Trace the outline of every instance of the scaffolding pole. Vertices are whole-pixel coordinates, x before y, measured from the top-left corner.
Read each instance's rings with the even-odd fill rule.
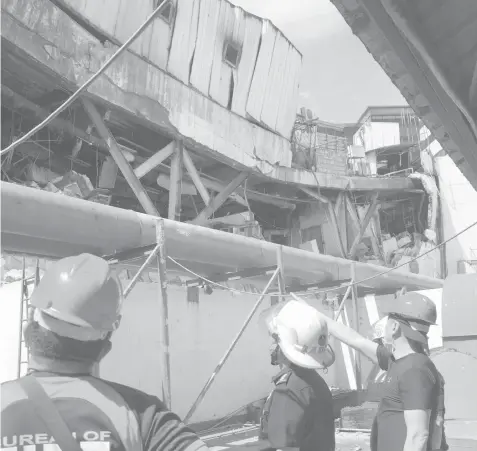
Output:
[[[159,296],[160,316],[161,323],[160,334],[160,339],[162,347],[162,360],[163,378],[162,382],[163,390],[163,401],[170,410],[171,408],[171,385],[170,354],[169,347],[170,341],[169,334],[167,280],[166,259],[167,258],[164,228],[164,220],[158,219],[156,226],[156,237],[158,250],[157,255],[157,261],[159,284],[159,288],[158,292]]]
[[[353,304],[353,313],[355,329],[359,334],[359,317],[358,300],[357,285],[353,283],[350,287],[351,287],[351,291]],[[356,385],[358,390],[362,390],[361,377],[361,356],[360,352],[355,352],[355,371]],[[356,266],[354,262],[351,266],[351,277],[353,281],[356,280]]]
[[[202,401],[206,393],[207,393],[216,377],[238,342],[264,298],[280,272],[280,268],[278,265],[273,274],[269,280],[261,295],[255,304],[240,330],[231,344],[211,375],[196,399],[186,416],[183,422],[187,423]]]
[[[170,410],[171,406],[171,386],[170,355],[169,346],[170,342],[169,335],[168,312],[167,278],[166,261],[167,257],[166,250],[164,221],[160,217],[156,222],[156,246],[150,251],[145,250],[144,254],[148,254],[147,258],[136,273],[123,293],[126,298],[129,295],[144,271],[156,259],[157,265],[159,288],[158,292],[161,328],[160,326],[160,341],[162,346],[161,361],[161,367],[163,372],[162,383],[162,387],[163,401]],[[115,264],[120,261],[111,256],[110,264]]]

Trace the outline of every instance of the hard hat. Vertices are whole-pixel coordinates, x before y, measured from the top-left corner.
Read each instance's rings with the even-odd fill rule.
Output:
[[[431,325],[435,325],[437,320],[437,310],[433,301],[426,296],[416,292],[408,292],[396,298],[391,307],[387,309],[387,315],[395,317],[399,320],[403,335],[410,339],[421,343],[427,346],[427,334]]]
[[[112,272],[106,260],[90,254],[83,254],[65,258],[56,262],[46,271],[37,288],[33,291],[30,305],[39,311],[40,317],[36,316],[40,324],[62,335],[61,330],[67,336],[72,336],[68,331],[67,326],[76,331],[74,338],[82,339],[77,335],[81,330],[85,331],[90,338],[83,339],[98,339],[115,330],[119,323],[123,297],[120,282]]]
[[[387,310],[386,314],[393,314],[408,320],[418,322],[428,326],[436,324],[437,318],[437,313],[436,306],[433,301],[424,295],[416,292],[410,292],[398,297]]]
[[[335,355],[328,343],[328,330],[326,318],[314,308],[303,301],[290,300],[273,307],[262,315],[266,322],[269,332],[276,340],[286,358],[294,364],[301,367],[313,369],[327,368],[334,363]]]

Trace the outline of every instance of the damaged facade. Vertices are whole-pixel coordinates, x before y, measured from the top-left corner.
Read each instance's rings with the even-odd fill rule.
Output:
[[[433,247],[439,238],[439,213],[434,178],[420,168],[420,131],[415,133],[412,124],[423,125],[405,109],[398,110],[397,119],[376,120],[383,112],[365,118],[350,141],[349,125],[320,122],[305,110],[296,115],[301,54],[272,23],[252,15],[223,0],[171,0],[142,36],[89,89],[87,94],[32,138],[4,157],[1,181],[123,209],[113,220],[100,209],[80,209],[89,227],[100,222],[101,236],[76,236],[77,242],[64,244],[72,235],[52,236],[43,229],[39,232],[42,249],[53,248],[46,257],[57,258],[88,243],[90,251],[117,251],[116,242],[145,245],[145,237],[151,237],[150,217],[157,216],[220,230],[266,242],[261,249],[247,243],[240,256],[227,255],[228,246],[214,250],[211,235],[195,235],[211,246],[199,244],[219,262],[208,266],[198,257],[190,267],[212,281],[253,293],[259,291],[252,275],[239,270],[257,265],[257,261],[275,264],[275,251],[268,242],[284,245],[291,261],[289,286],[336,284],[349,278],[349,268],[334,260],[323,260],[319,266],[296,270],[303,257],[296,249],[384,267],[403,265],[402,272],[434,277],[442,275],[439,250],[416,263],[405,263]],[[2,5],[2,149],[43,119],[89,78],[154,10],[151,2],[82,1],[3,1]],[[173,350],[184,359],[173,368],[177,393],[189,386],[191,393],[176,398],[178,412],[183,413],[209,368],[220,356],[221,349],[213,345],[229,339],[256,298],[252,294],[238,295],[207,285],[202,279],[176,273],[169,278],[175,308],[170,318],[195,333],[192,342],[181,340],[181,328],[174,329]],[[152,356],[159,342],[154,325],[154,286],[143,284],[141,296],[134,296],[128,305],[129,317],[119,339],[125,353],[133,359],[138,346],[145,346]],[[122,381],[156,393],[158,384],[149,360],[123,372]],[[256,375],[250,374],[240,383],[253,387],[258,398],[268,388],[270,372],[265,344],[254,365],[264,382],[256,384]],[[247,346],[263,339],[256,325],[217,391],[237,381],[237,372],[245,358]],[[12,227],[3,236],[6,249],[27,252],[29,235]],[[199,419],[219,417],[238,405],[241,392],[226,404],[209,401]],[[328,383],[356,388],[356,384],[339,378],[348,358],[343,351],[342,363],[328,377]],[[341,295],[316,298],[316,305],[333,315]],[[6,257],[2,270],[14,269],[5,280],[18,280],[21,264]],[[395,292],[395,283],[383,287],[367,286],[358,294]],[[106,375],[114,376],[120,356],[112,354],[104,367]],[[435,280],[414,277],[411,286],[433,288],[440,285]],[[233,317],[234,322],[217,329],[210,327],[210,318]],[[185,240],[187,230],[177,228],[168,242],[177,245]],[[360,265],[361,278],[378,273],[384,268]],[[374,126],[384,121],[388,126],[385,139],[379,142]],[[122,278],[129,281],[139,265],[123,265]],[[144,333],[137,330],[141,314],[151,321]],[[156,282],[153,270],[143,276],[142,282]],[[125,209],[149,214],[145,217],[127,215]],[[203,363],[200,376],[195,377],[199,359]],[[389,137],[389,131],[398,128],[398,135]]]

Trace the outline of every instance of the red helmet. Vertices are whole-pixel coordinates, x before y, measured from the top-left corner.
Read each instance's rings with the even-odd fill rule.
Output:
[[[77,256],[64,258],[54,263],[46,272],[31,297],[31,306],[50,316],[76,326],[93,329],[99,332],[111,332],[118,327],[123,298],[122,289],[118,279],[111,271],[108,263],[102,258],[89,254],[82,254]]]
[[[426,296],[416,292],[410,292],[398,297],[393,303],[391,308],[386,312],[389,314],[396,314],[408,320],[415,320],[430,325],[435,325],[437,320],[437,311],[434,302]]]

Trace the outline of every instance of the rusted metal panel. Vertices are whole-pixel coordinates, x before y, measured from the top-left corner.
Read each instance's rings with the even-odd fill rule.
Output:
[[[214,54],[215,44],[219,20],[220,8],[217,0],[200,0],[198,28],[194,59],[190,76],[190,84],[196,88],[202,93],[207,95],[209,91],[210,80]]]
[[[170,21],[169,23],[160,15],[156,18],[152,24],[150,51],[148,57],[151,62],[162,69],[166,69],[169,55],[170,44],[171,42],[174,25],[176,7],[177,5],[177,0],[172,0],[172,11]],[[151,12],[152,14],[152,7]]]
[[[114,32],[114,35],[119,42],[124,43],[141,25],[152,12],[153,5],[151,0],[137,0],[133,2],[129,1],[125,1],[117,2],[120,4],[117,22]],[[151,44],[151,40],[152,26],[148,26],[143,32],[130,46],[131,50],[144,57],[148,57],[149,55]]]
[[[244,117],[246,116],[246,106],[253,75],[257,58],[259,45],[261,36],[262,21],[256,17],[246,13],[244,13],[243,19],[245,28],[240,57],[239,66],[236,72],[234,72],[234,89],[232,103],[232,111]]]
[[[283,92],[283,83],[287,68],[289,49],[290,45],[287,39],[279,33],[277,33],[271,62],[266,84],[260,121],[270,129],[276,130],[276,126],[281,97]]]
[[[268,78],[270,70],[275,43],[278,32],[275,26],[269,21],[263,21],[260,49],[258,55],[250,89],[247,104],[246,111],[249,116],[258,122],[260,121],[264,102],[264,95],[268,82]]]
[[[130,52],[125,52],[117,63],[113,64],[89,89],[89,93],[104,101],[112,104],[155,127],[160,127],[172,135],[183,138],[190,149],[207,148],[223,161],[232,161],[254,169],[259,159],[286,166],[291,164],[290,143],[285,139],[253,124],[229,111]],[[30,7],[26,1],[13,3],[11,15],[2,8],[2,38],[21,49],[32,58],[31,64],[58,74],[58,81],[72,88],[85,82],[116,50],[113,46],[105,47],[70,18],[48,1],[44,1],[38,11],[38,18],[30,25]]]
[[[177,78],[184,83],[188,85],[191,68],[190,67],[192,58],[194,54],[196,44],[199,12],[199,0],[178,1],[175,20],[174,31],[172,39],[167,69],[169,73]]]
[[[284,70],[286,71],[283,82],[283,87],[280,96],[280,104],[278,110],[278,114],[275,128],[277,132],[286,137],[290,136],[295,121],[298,102],[298,92],[302,61],[302,56],[294,47],[290,45],[288,50],[287,65]]]
[[[231,93],[233,73],[237,70],[225,62],[224,57],[225,46],[229,40],[240,47],[243,40],[243,36],[244,30],[242,18],[238,9],[236,10],[227,0],[220,0],[219,7],[219,16],[213,54],[210,83],[208,92],[211,98],[224,107],[228,106]]]

